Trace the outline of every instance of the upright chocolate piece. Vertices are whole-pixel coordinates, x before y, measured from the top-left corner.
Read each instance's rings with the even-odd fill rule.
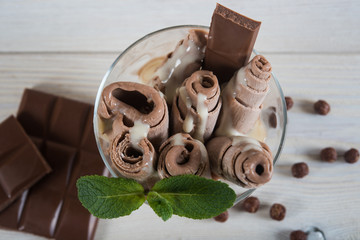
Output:
[[[18,111],[18,119],[48,162],[53,171],[27,191],[23,195],[0,214],[0,226],[6,228],[28,232],[58,240],[63,239],[93,239],[95,232],[97,221],[81,204],[77,197],[76,180],[83,175],[102,174],[108,173],[97,150],[92,123],[93,109],[91,105],[68,99],[32,90],[26,89]]]
[[[248,63],[249,58],[250,58],[261,23],[262,22],[255,21],[247,17],[237,13],[219,4],[218,3],[213,14],[210,29],[209,36],[205,53],[204,69],[209,70],[214,72],[218,79],[220,84],[229,81],[235,72]]]
[[[32,142],[14,116],[11,116],[0,124],[0,212],[10,204],[26,190],[32,186],[52,170],[51,169],[36,147]]]

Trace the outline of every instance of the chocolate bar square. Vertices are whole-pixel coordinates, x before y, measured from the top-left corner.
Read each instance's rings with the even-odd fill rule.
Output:
[[[16,117],[11,116],[4,121],[0,126],[0,204],[0,211],[7,207],[10,204],[26,190],[37,182],[52,170],[51,169],[36,147],[31,140],[26,134],[21,126],[15,118]]]

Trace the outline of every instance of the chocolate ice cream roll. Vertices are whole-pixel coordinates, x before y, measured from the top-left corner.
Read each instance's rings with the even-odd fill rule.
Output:
[[[113,139],[110,152],[110,158],[112,162],[120,174],[124,177],[134,179],[140,182],[144,182],[150,178],[152,178],[155,172],[156,153],[154,148],[150,141],[146,138],[139,139],[136,143],[131,138],[130,134],[119,134]]]
[[[169,124],[167,104],[159,92],[150,86],[132,82],[117,82],[111,84],[104,88],[98,111],[99,116],[104,119],[113,119],[112,128],[106,132],[111,140],[114,137],[128,132],[132,129],[140,127],[146,128],[147,125],[149,129],[147,136],[146,136],[156,149],[168,138],[168,130]],[[137,120],[138,124],[134,125]]]
[[[211,170],[213,175],[222,177],[227,180],[246,188],[255,188],[266,183],[271,179],[273,170],[273,161],[271,151],[267,145],[252,138],[241,136],[235,136],[233,137],[215,137],[208,142],[206,146],[208,152]]]
[[[178,133],[172,136],[161,145],[160,149],[160,153],[158,161],[157,170],[161,178],[166,178],[172,176],[187,174],[192,174],[202,176],[209,175],[209,168],[208,157],[206,149],[204,145],[198,140],[194,139],[188,134]]]
[[[205,52],[205,48],[207,43],[207,32],[197,29],[191,29],[186,37],[179,42],[174,51],[168,54],[165,60],[161,66],[156,70],[155,75],[153,82],[154,87],[162,91],[164,94],[168,103],[168,104],[172,104],[172,100],[176,92],[176,89],[181,86],[182,82],[191,75],[194,71],[200,70],[204,56]]]
[[[210,137],[214,129],[221,107],[220,90],[216,76],[210,71],[201,70],[193,73],[190,77],[185,80],[180,88],[178,88],[176,95],[173,101],[171,119],[172,133],[184,132],[189,134],[194,138],[204,142]]]
[[[224,135],[226,136],[247,134],[251,130],[258,119],[262,108],[262,104],[269,90],[269,82],[271,75],[271,65],[262,55],[256,55],[248,65],[240,69],[233,77],[226,86],[223,92],[223,98],[224,106],[221,115],[219,127],[215,133],[219,136]]]

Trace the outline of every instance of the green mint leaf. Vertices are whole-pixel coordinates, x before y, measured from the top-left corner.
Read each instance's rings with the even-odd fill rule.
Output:
[[[172,216],[173,212],[172,208],[168,201],[159,194],[157,192],[151,191],[148,193],[147,200],[150,206],[155,212],[155,213],[165,221],[169,219]]]
[[[83,206],[93,215],[99,218],[116,218],[122,216],[128,215],[133,211],[139,208],[145,202],[144,188],[138,183],[135,180],[122,178],[109,178],[102,176],[93,175],[91,176],[83,176],[77,180],[78,197]]]
[[[181,175],[163,179],[156,183],[150,192],[156,192],[169,203],[172,208],[174,214],[195,219],[202,219],[214,217],[225,211],[232,206],[235,200],[236,196],[235,192],[225,183],[193,175]]]

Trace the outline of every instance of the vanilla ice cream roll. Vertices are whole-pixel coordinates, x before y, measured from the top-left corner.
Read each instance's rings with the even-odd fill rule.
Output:
[[[220,96],[220,90],[216,76],[212,72],[204,70],[200,70],[193,73],[190,77],[185,80],[180,88],[178,88],[176,95],[173,101],[171,116],[172,133],[174,134],[180,132],[189,133],[194,138],[204,142],[210,137],[214,129],[221,107],[222,102]]]
[[[220,176],[225,179],[246,188],[256,188],[270,181],[273,171],[273,160],[271,152],[267,145],[252,138],[241,136],[236,136],[232,137],[215,137],[208,142],[206,146],[208,152],[211,171],[214,176]]]
[[[181,85],[183,81],[191,75],[194,71],[200,70],[205,53],[205,49],[207,42],[207,32],[197,29],[191,29],[186,37],[179,42],[174,51],[168,54],[165,60],[161,66],[156,70],[154,79],[153,80],[153,84],[155,88],[161,90],[164,94],[168,103],[168,104],[172,104],[172,100],[176,92],[176,89]]]
[[[152,87],[138,83],[132,82],[117,82],[111,84],[104,88],[99,106],[98,113],[101,118],[113,120],[111,129],[106,131],[106,133],[109,137],[110,141],[116,136],[126,133],[135,128],[145,128],[141,125],[147,125],[149,129],[147,136],[146,136],[156,149],[168,138],[169,119],[168,114],[168,110],[166,102],[159,92]],[[139,124],[134,124],[137,120]]]
[[[207,152],[205,147],[201,141],[194,139],[188,134],[181,133],[177,133],[164,142],[160,148],[160,153],[157,166],[157,170],[161,178],[166,178],[172,176],[187,174],[192,174],[202,176],[209,176],[209,165]]]
[[[135,146],[132,140],[130,134],[119,134],[113,139],[110,152],[110,158],[115,167],[121,175],[127,178],[135,179],[140,182],[146,181],[154,176],[156,165],[155,167],[156,159],[156,152],[153,146],[150,141],[146,138],[139,139],[139,140]]]

